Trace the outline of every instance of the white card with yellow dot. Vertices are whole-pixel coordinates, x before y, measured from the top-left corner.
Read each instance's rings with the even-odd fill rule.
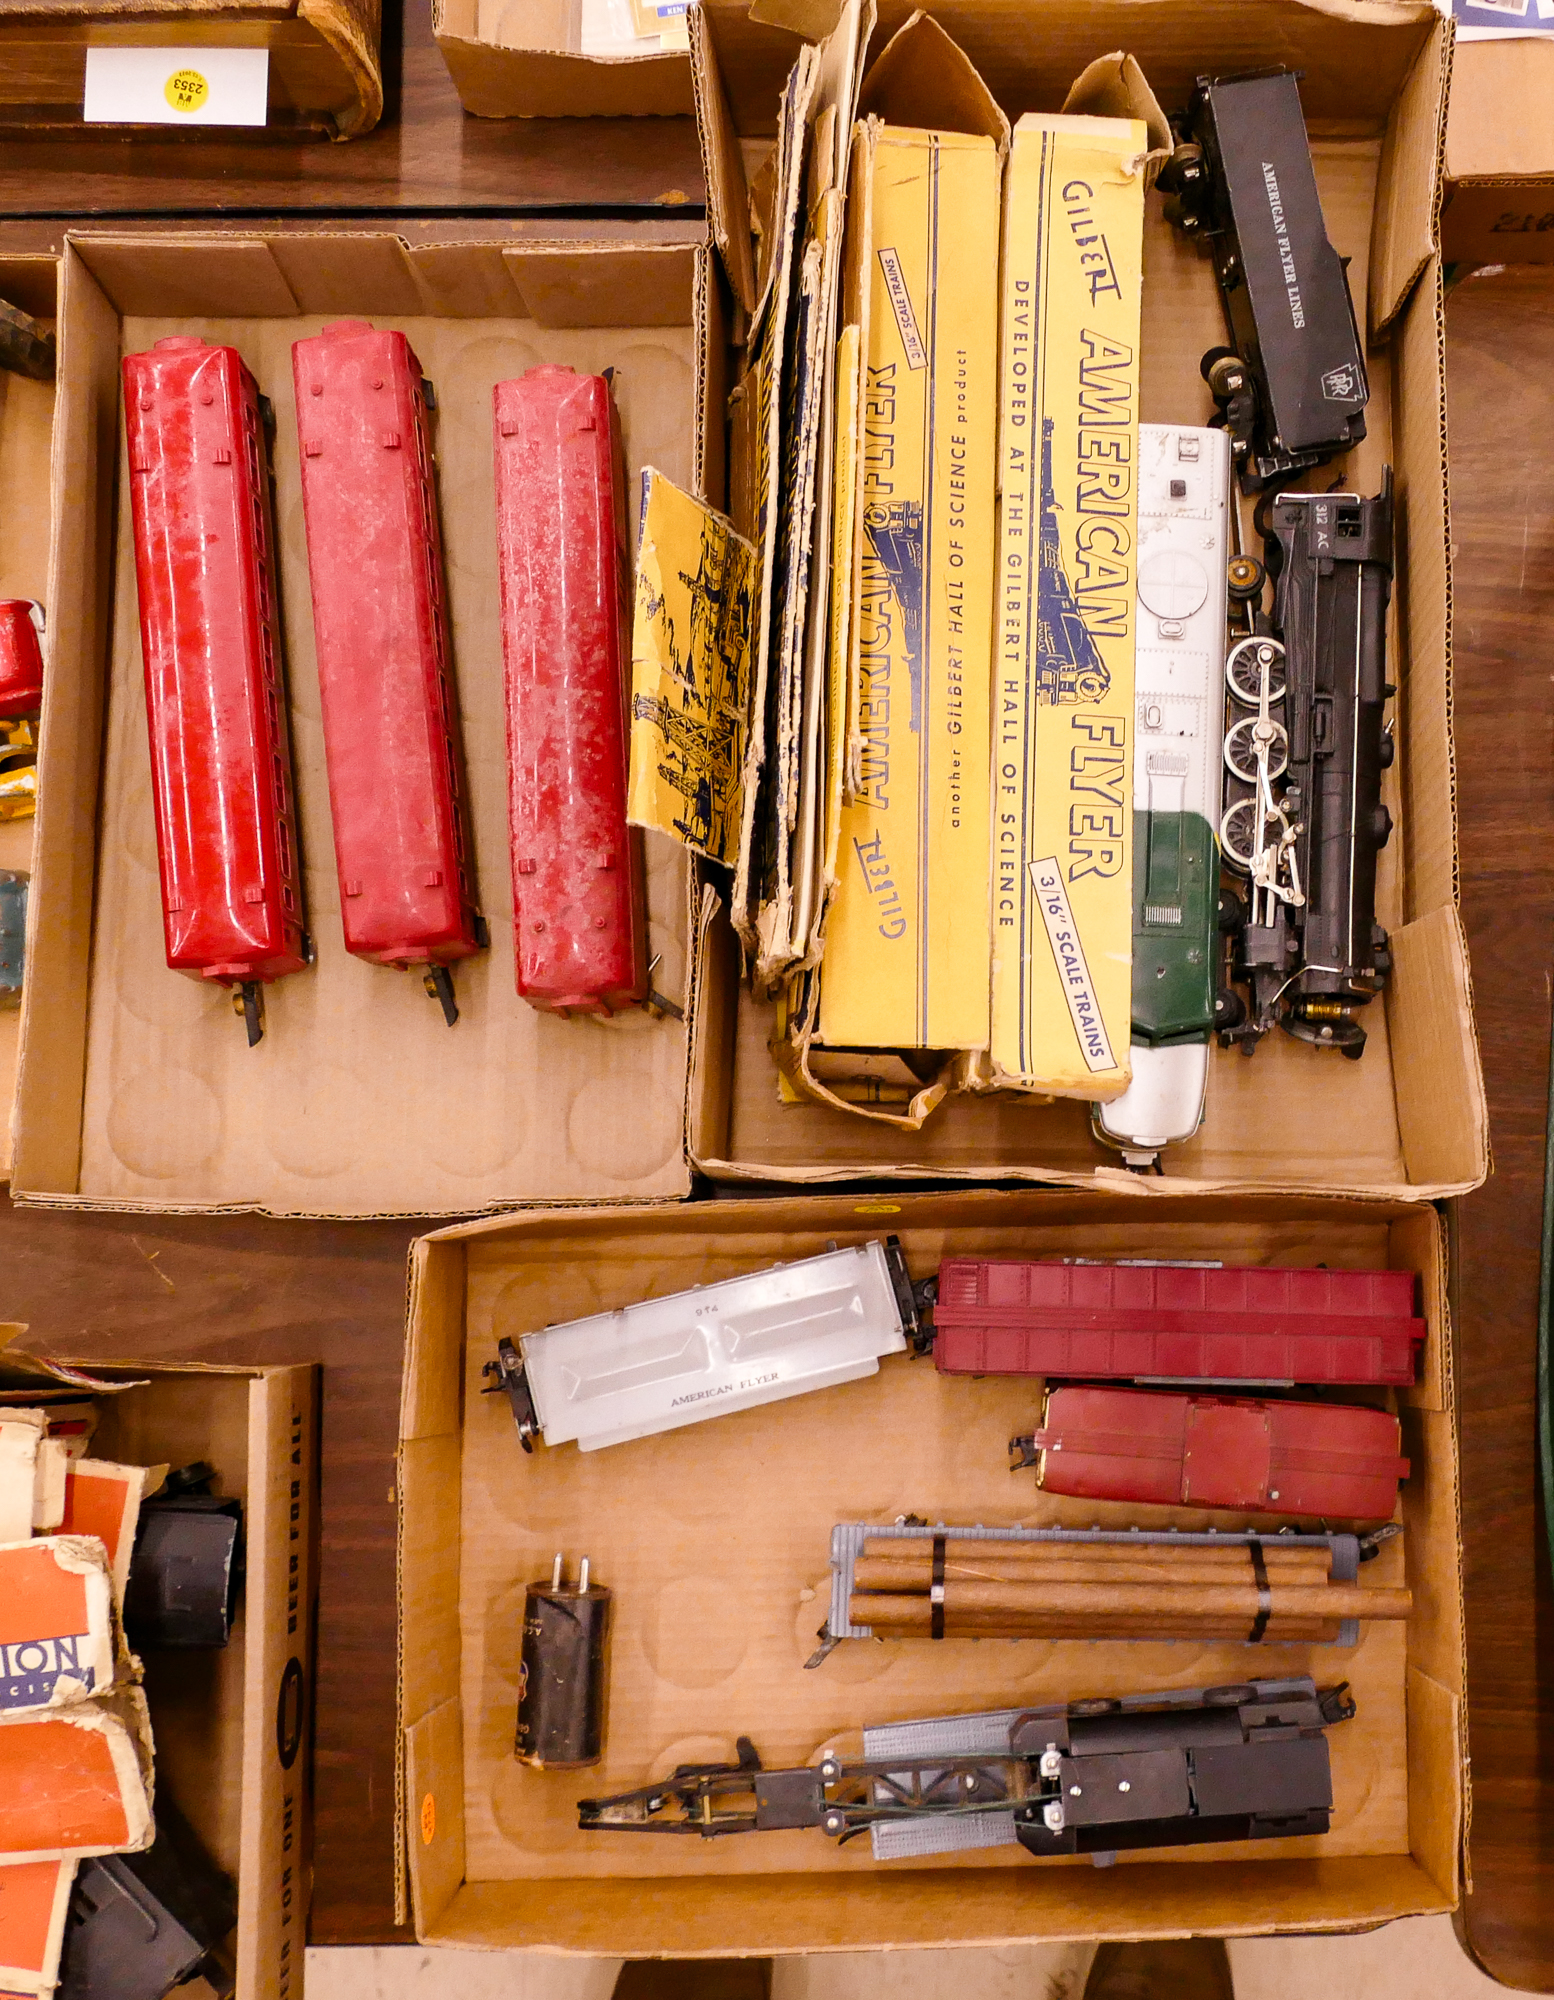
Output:
[[[262,49],[175,47],[90,47],[87,52],[83,120],[88,123],[244,126],[264,126],[267,114],[268,50]]]

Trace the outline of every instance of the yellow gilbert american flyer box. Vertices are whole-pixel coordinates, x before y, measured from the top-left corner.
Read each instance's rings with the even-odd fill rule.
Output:
[[[1032,114],[1015,126],[1005,189],[993,750],[992,1069],[999,1084],[1104,1101],[1129,1083],[1132,920],[1132,801],[1141,259],[1148,129],[1137,120]]]
[[[826,931],[819,1034],[828,1045],[984,1050],[989,1032],[988,786],[997,374],[998,221],[1001,146],[985,132],[909,129],[866,116],[855,129],[847,301],[861,321],[851,660],[857,694],[852,796],[842,804],[834,890]]]

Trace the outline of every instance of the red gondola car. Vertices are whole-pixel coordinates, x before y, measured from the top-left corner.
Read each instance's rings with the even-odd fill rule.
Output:
[[[934,1315],[935,1363],[942,1372],[1276,1383],[1412,1384],[1425,1326],[1414,1312],[1415,1276],[1405,1271],[1019,1261],[958,1259],[941,1264]]]
[[[484,927],[476,904],[455,691],[447,632],[444,571],[427,411],[429,395],[417,358],[403,334],[345,320],[293,346],[299,447],[324,734],[346,949],[383,965],[425,967],[426,983],[451,1025],[458,1017],[449,965],[484,948]]]
[[[623,463],[609,381],[543,365],[494,388],[498,545],[506,690],[517,991],[537,1009],[605,1014],[639,1003],[647,990],[641,840],[625,820],[630,619],[626,580]]]
[[[259,390],[236,349],[177,335],[123,361],[135,557],[168,965],[191,976],[233,988],[253,1045],[262,1035],[261,986],[303,968],[312,954],[305,932],[271,535],[267,442]]]
[[[0,600],[0,721],[11,721],[36,716],[41,708],[43,681],[43,660],[41,642],[44,625],[43,607],[30,599]]]

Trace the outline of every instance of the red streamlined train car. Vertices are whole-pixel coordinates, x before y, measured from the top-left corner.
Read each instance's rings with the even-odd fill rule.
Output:
[[[167,956],[170,968],[232,988],[252,1046],[262,1037],[261,986],[305,967],[312,954],[305,930],[272,546],[265,413],[253,378],[235,349],[177,335],[123,361],[133,531]]]
[[[1400,1456],[1400,1421],[1387,1410],[1301,1402],[1240,1400],[1078,1385],[1051,1389],[1046,1397],[1039,1431],[1010,1442],[1016,1466],[1035,1464],[1041,1488],[1054,1495],[1151,1505],[1220,1508],[1301,1518],[1389,1521],[1396,1507],[1398,1482],[1408,1476],[1409,1460]]]
[[[610,381],[547,364],[494,387],[496,489],[509,768],[509,803],[517,993],[537,1009],[605,1014],[636,1004],[645,996],[647,977],[641,841],[625,820],[630,622],[625,560],[624,471]]]
[[[1414,1313],[1415,1275],[1404,1271],[956,1259],[941,1264],[934,1315],[934,1355],[941,1372],[1279,1384],[1412,1384],[1425,1325]]]
[[[416,356],[402,333],[345,320],[293,346],[300,460],[325,746],[346,950],[388,967],[420,967],[450,1026],[459,1018],[449,966],[485,947],[485,930],[476,902],[455,689],[449,653],[444,573],[427,411],[431,398]]]
[[[41,642],[44,625],[43,607],[29,599],[0,600],[0,723],[38,716],[41,708],[43,681],[43,660]]]

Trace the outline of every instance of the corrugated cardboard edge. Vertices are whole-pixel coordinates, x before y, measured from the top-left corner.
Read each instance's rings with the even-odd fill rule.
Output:
[[[1372,219],[1371,280],[1367,307],[1371,340],[1382,340],[1405,305],[1431,258],[1439,250],[1450,85],[1455,41],[1455,23],[1442,16],[1390,113]],[[1418,115],[1419,107],[1434,98],[1434,124]],[[1407,148],[1398,140],[1398,129],[1406,124],[1414,140]],[[1426,199],[1420,201],[1418,190],[1423,181]]]
[[[369,133],[378,123],[383,111],[383,86],[381,68],[381,8],[378,0],[298,0],[297,17],[313,29],[338,59],[354,87],[356,100],[352,113],[336,118],[336,137],[343,140]]]
[[[320,1368],[316,1363],[253,1370],[248,1401],[249,1483],[245,1513],[246,1589],[240,1887],[236,1978],[245,2000],[288,2000],[302,1990],[312,1871],[311,1835],[314,1642],[317,1582]]]
[[[457,1566],[438,1575],[452,1589],[432,1612],[445,1623],[444,1673],[436,1688],[420,1685],[410,1669],[405,1641],[407,1580],[418,1562],[407,1525],[423,1480],[459,1507],[459,1455],[461,1448],[461,1372],[454,1357],[444,1354],[441,1367],[425,1362],[431,1344],[462,1347],[465,1269],[462,1251],[446,1242],[451,1232],[441,1231],[412,1243],[407,1270],[406,1335],[396,1467],[397,1718],[395,1776],[395,1922],[410,1922],[413,1909],[419,1932],[426,1926],[428,1897],[448,1900],[463,1880],[462,1748],[449,1749],[447,1713],[451,1707],[455,1732],[461,1728],[458,1631]],[[431,1780],[430,1759],[447,1772],[447,1783]]]
[[[755,264],[751,237],[748,188],[742,156],[720,71],[715,46],[702,9],[698,4],[688,11],[691,74],[706,196],[709,231],[728,276],[736,300],[746,316],[754,310],[756,289]]]

